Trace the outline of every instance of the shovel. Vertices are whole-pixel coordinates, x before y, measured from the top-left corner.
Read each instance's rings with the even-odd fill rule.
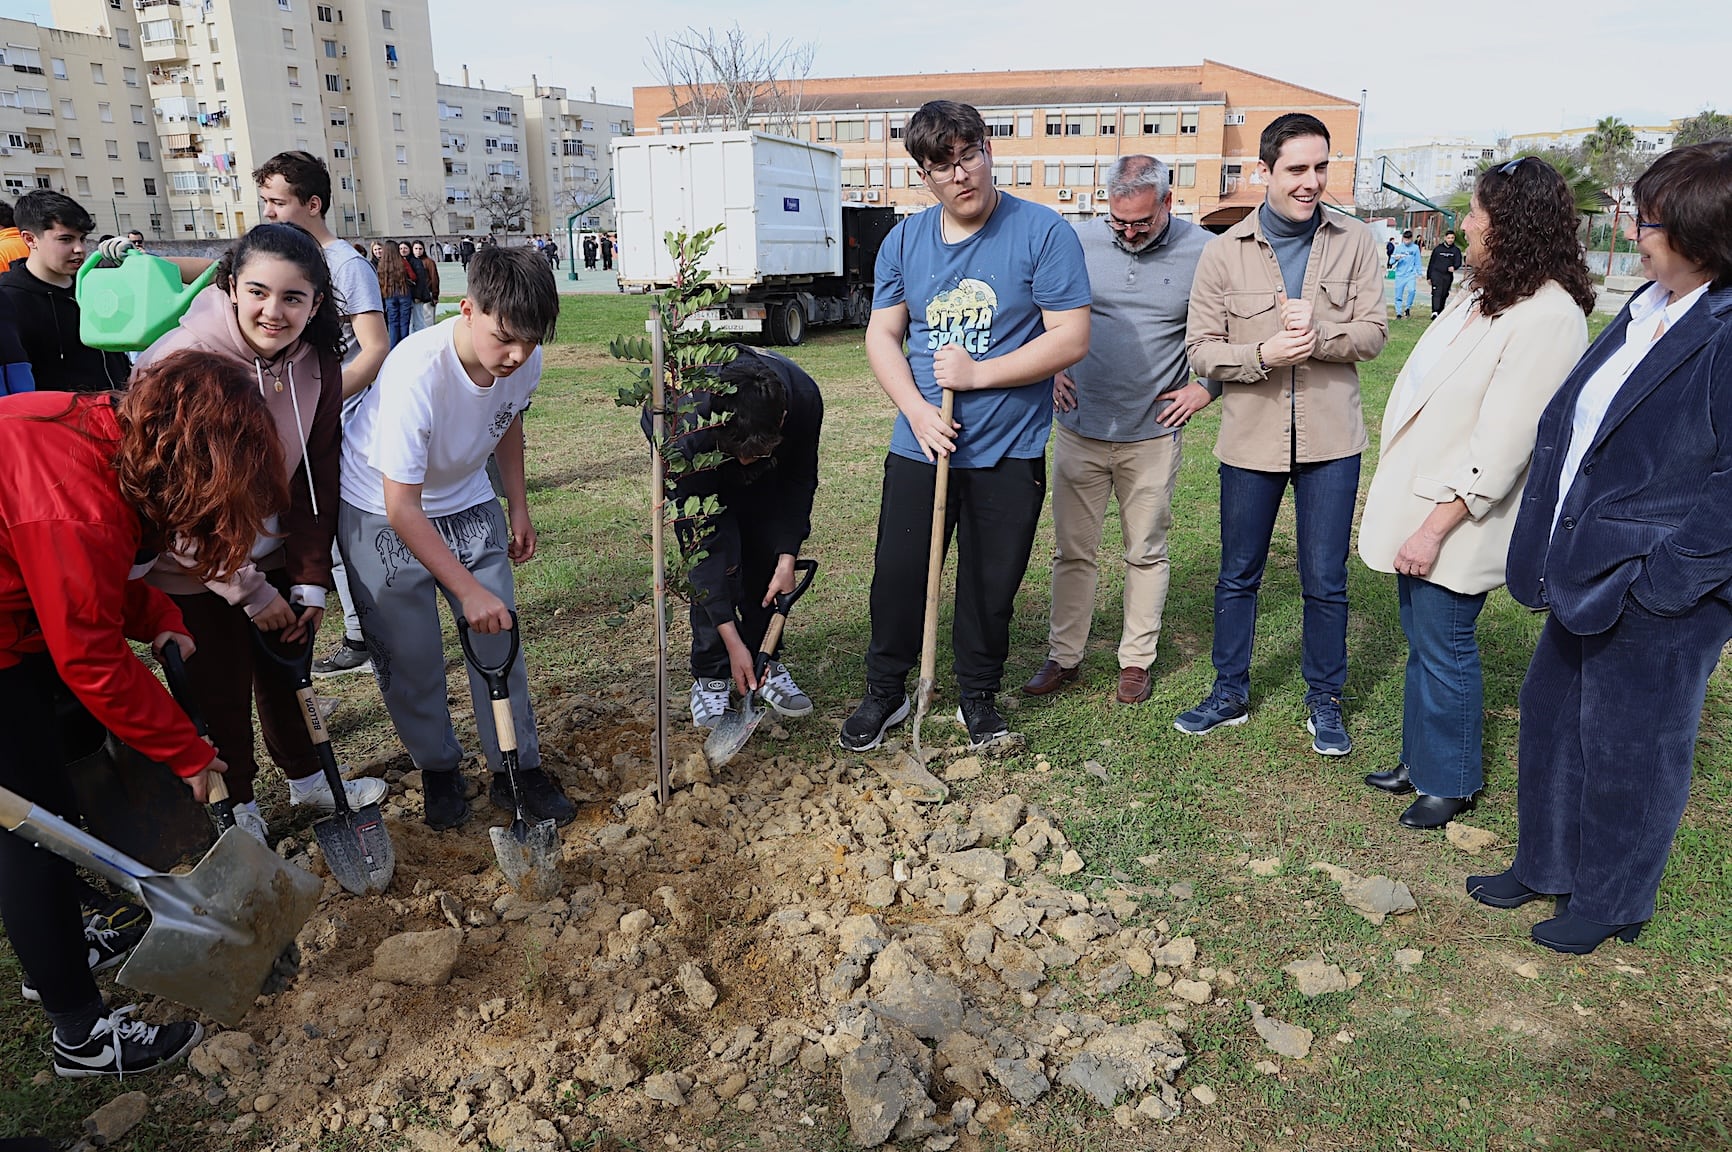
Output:
[[[560,852],[557,825],[551,818],[531,826],[526,819],[517,775],[518,754],[508,677],[519,650],[518,620],[513,610],[507,654],[498,665],[483,664],[472,647],[467,622],[459,612],[456,616],[458,634],[465,657],[487,684],[501,760],[513,794],[516,815],[508,828],[491,827],[490,835],[498,864],[511,887],[524,899],[539,903],[551,900],[561,886],[557,863]]]
[[[316,822],[312,828],[331,873],[345,890],[356,895],[385,892],[394,876],[395,853],[377,803],[355,810],[349,805],[342,778],[317,706],[311,675],[315,637],[309,632],[303,650],[289,657],[281,656],[257,629],[253,629],[256,649],[292,679],[303,719],[335,803],[335,813]]]
[[[0,826],[82,867],[101,874],[138,898],[152,916],[147,932],[117,976],[120,984],[188,1006],[230,1027],[239,1023],[260,993],[277,962],[317,906],[323,884],[311,874],[277,856],[244,831],[230,827],[189,875],[179,876],[157,872],[7,789],[0,788]],[[221,783],[221,775],[212,776],[213,793]]]
[[[704,745],[705,756],[711,768],[721,768],[745,745],[767,711],[753,707],[754,692],[747,691],[737,707],[726,710]],[[793,590],[775,597],[773,614],[760,648],[754,659],[754,678],[761,683],[768,661],[780,642],[787,616],[793,605],[808,589],[818,568],[817,560],[801,559],[794,564],[795,571],[803,574]]]
[[[878,763],[877,770],[892,786],[917,803],[940,803],[948,798],[949,788],[928,771],[920,741],[921,725],[929,709],[935,684],[938,615],[942,576],[947,509],[949,454],[942,454],[937,457],[924,614],[921,665],[916,697],[916,711],[911,730],[912,754],[905,751],[898,754],[894,763]],[[946,428],[952,423],[955,392],[945,389],[942,397],[941,416]]]
[[[208,727],[194,702],[180,647],[176,642],[170,641],[163,645],[159,657],[169,689],[201,738],[208,738]],[[236,827],[233,803],[228,792],[226,781],[220,773],[212,777],[207,791],[208,807],[216,818],[222,832]]]

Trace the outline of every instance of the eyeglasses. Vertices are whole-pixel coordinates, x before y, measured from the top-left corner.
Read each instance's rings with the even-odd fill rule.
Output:
[[[1510,175],[1523,163],[1532,157],[1523,157],[1519,157],[1499,167],[1498,171],[1500,175]]]
[[[975,147],[966,151],[954,162],[943,162],[932,164],[923,170],[923,175],[935,183],[946,183],[955,179],[958,169],[970,173],[978,170],[986,163],[987,157],[984,147]]]
[[[1634,238],[1638,238],[1643,230],[1664,230],[1665,226],[1663,223],[1642,220],[1635,216],[1624,216],[1622,220],[1622,229],[1625,234]]]
[[[1108,227],[1114,231],[1120,233],[1138,232],[1152,230],[1157,220],[1154,216],[1132,221],[1122,220],[1109,213],[1107,220]]]

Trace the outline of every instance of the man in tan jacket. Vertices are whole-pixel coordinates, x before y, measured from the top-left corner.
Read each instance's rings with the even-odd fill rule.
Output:
[[[1258,173],[1268,188],[1264,205],[1208,244],[1199,263],[1190,300],[1186,344],[1191,368],[1222,394],[1223,410],[1216,450],[1220,465],[1221,567],[1215,590],[1214,687],[1201,704],[1176,718],[1175,728],[1195,735],[1247,721],[1257,598],[1276,518],[1287,486],[1294,488],[1299,568],[1304,604],[1302,662],[1313,749],[1337,757],[1352,750],[1340,708],[1346,679],[1347,563],[1361,455],[1367,444],[1355,364],[1378,356],[1387,338],[1383,255],[1369,229],[1323,205],[1330,159],[1329,130],[1314,116],[1296,113],[1277,117],[1261,135]]]

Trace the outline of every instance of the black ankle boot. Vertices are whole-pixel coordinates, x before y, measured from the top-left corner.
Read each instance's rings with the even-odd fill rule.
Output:
[[[423,771],[424,819],[426,824],[436,830],[446,830],[458,827],[466,821],[470,814],[470,807],[465,794],[466,786],[464,778],[457,769],[443,771]]]
[[[1546,894],[1530,889],[1514,877],[1512,870],[1494,875],[1469,875],[1466,880],[1466,892],[1478,902],[1498,908],[1515,908],[1531,901],[1544,898]]]
[[[1646,922],[1614,925],[1602,924],[1565,911],[1554,918],[1536,923],[1531,930],[1531,937],[1536,943],[1561,953],[1584,955],[1592,952],[1602,943],[1614,936],[1626,943],[1633,943],[1638,937]]]
[[[1422,794],[1399,818],[1400,824],[1409,828],[1430,830],[1443,827],[1463,811],[1470,810],[1474,805],[1473,798],[1436,797]]]
[[[1408,793],[1414,791],[1414,786],[1410,779],[1408,766],[1398,762],[1394,768],[1384,771],[1367,774],[1364,778],[1365,785],[1396,795]]]

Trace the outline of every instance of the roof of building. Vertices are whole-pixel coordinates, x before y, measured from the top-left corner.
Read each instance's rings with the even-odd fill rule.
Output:
[[[798,105],[802,113],[907,109],[912,110],[931,100],[945,99],[970,104],[982,110],[1039,106],[1097,105],[1225,104],[1225,92],[1204,90],[1200,84],[1169,83],[1165,84],[1027,85],[1012,87],[981,87],[878,89],[803,92]],[[677,119],[691,114],[689,101],[661,115],[663,119]]]

